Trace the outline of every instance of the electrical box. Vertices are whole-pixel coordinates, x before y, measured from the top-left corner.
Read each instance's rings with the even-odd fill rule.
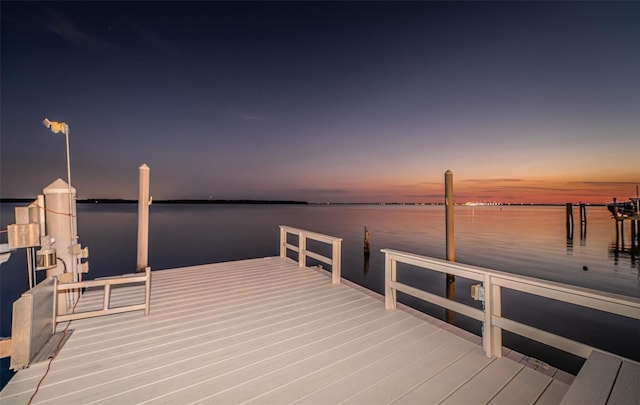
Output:
[[[11,224],[7,226],[8,239],[9,247],[12,249],[35,247],[40,245],[40,227],[38,223],[28,223],[24,224]]]
[[[15,207],[15,216],[16,224],[24,224],[39,223],[40,218],[38,208],[37,206],[29,206],[27,207]]]
[[[484,301],[485,297],[484,296],[484,289],[482,285],[483,284],[475,284],[471,286],[471,298],[477,301]]]

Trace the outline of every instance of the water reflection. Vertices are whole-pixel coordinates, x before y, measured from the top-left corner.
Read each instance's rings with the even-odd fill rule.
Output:
[[[369,230],[368,232],[366,225],[364,228],[364,251],[363,249],[364,259],[363,272],[365,276],[368,274],[370,267],[370,237]]]
[[[345,278],[381,294],[384,289],[384,257],[378,249],[389,248],[444,259],[445,253],[444,208],[435,206],[310,205],[306,206],[162,205],[151,206],[150,221],[149,260],[153,270],[207,263],[279,255],[279,225],[288,225],[343,238],[342,274]],[[612,220],[606,207],[589,207],[589,240],[586,235],[586,223],[580,231],[580,243],[573,243],[573,233],[565,235],[564,207],[505,206],[501,207],[455,207],[456,256],[458,262],[636,297],[640,297],[640,286],[638,268],[638,242],[630,243],[628,236],[616,242]],[[136,271],[137,205],[79,204],[78,209],[78,234],[91,251],[89,279]],[[2,336],[9,336],[11,304],[28,286],[25,254],[19,250],[0,270]],[[518,298],[507,308],[535,317],[544,309]],[[441,294],[445,276],[422,280],[424,272],[418,271],[416,275],[418,285],[429,284]],[[14,220],[13,205],[2,204],[1,230]],[[456,300],[469,300],[469,287],[463,279],[457,279]],[[370,237],[369,255],[363,251],[363,224]],[[556,323],[553,317],[540,315],[540,322]],[[576,323],[576,333],[583,332],[581,323]],[[462,325],[464,317],[459,316],[455,320]],[[444,317],[444,311],[437,309],[439,315]]]

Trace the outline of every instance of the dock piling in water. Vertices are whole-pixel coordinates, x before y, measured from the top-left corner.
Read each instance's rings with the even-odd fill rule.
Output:
[[[587,223],[586,208],[586,204],[582,203],[579,204],[580,214],[580,238],[585,240],[586,236]]]
[[[143,272],[148,266],[148,242],[149,206],[151,202],[149,194],[149,176],[150,168],[145,164],[139,167],[139,189],[138,212],[138,228],[137,251],[137,264],[136,268],[138,272]]]
[[[370,252],[370,236],[366,226],[364,228],[364,254],[365,256],[369,256]]]
[[[566,223],[567,239],[573,239],[573,230],[574,226],[573,211],[572,209],[573,205],[572,203],[566,203]]]

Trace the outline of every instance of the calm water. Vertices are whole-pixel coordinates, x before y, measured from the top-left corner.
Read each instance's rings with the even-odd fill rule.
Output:
[[[288,225],[343,238],[343,276],[379,293],[383,292],[384,260],[380,248],[391,248],[439,258],[445,257],[444,206],[311,205],[305,206],[273,205],[168,205],[156,204],[151,206],[149,260],[153,270],[232,260],[278,255],[279,224]],[[625,246],[615,249],[615,226],[605,207],[587,207],[588,227],[583,238],[577,225],[572,241],[567,239],[564,207],[501,206],[455,207],[455,235],[456,261],[640,298],[640,282],[637,256],[630,254],[630,229],[626,229]],[[516,293],[504,291],[503,313],[528,323],[639,361],[640,323],[621,317],[610,316]],[[90,247],[90,278],[134,272],[136,263],[137,205],[79,204],[78,209],[78,232],[82,245]],[[0,270],[1,304],[1,336],[10,336],[11,303],[27,288],[26,253],[20,249]],[[519,337],[506,333],[505,345],[570,371],[575,371],[580,364],[577,359]],[[444,278],[440,274],[399,267],[399,279],[438,293],[444,293]],[[445,311],[403,296],[400,300],[442,319]],[[14,221],[13,204],[1,204],[0,230]],[[456,299],[468,303],[470,281],[458,279],[456,283]],[[480,324],[457,314],[456,324],[475,333],[480,334]],[[370,231],[372,253],[367,267],[363,255],[364,226]],[[7,378],[7,358],[2,363],[3,385]]]

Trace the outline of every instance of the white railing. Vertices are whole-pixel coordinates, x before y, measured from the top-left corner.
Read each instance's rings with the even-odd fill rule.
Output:
[[[119,313],[140,310],[144,310],[145,316],[149,314],[150,298],[151,270],[146,266],[144,274],[135,274],[85,281],[69,283],[58,283],[56,277],[56,291],[61,291],[78,290],[83,288],[100,287],[104,288],[103,306],[101,310],[97,310],[68,314],[56,315],[54,325],[61,322]],[[136,284],[139,283],[145,283],[145,294],[144,303],[110,308],[111,290],[111,286],[115,285]],[[54,298],[54,314],[57,314],[55,307],[56,301]]]
[[[309,257],[331,266],[332,272],[332,284],[339,284],[341,277],[341,249],[342,239],[322,234],[282,225],[280,227],[280,257],[286,257],[287,249],[294,251],[298,253],[298,259],[299,267],[306,267],[306,258]],[[314,252],[307,250],[307,239],[313,240],[328,244],[332,246],[332,253],[330,258]],[[298,246],[287,243],[287,234],[293,234],[298,236]]]
[[[389,249],[381,249],[385,256],[385,308],[394,310],[397,300],[397,291],[402,292],[481,321],[483,325],[482,337],[484,350],[488,357],[502,357],[502,331],[506,330],[584,358],[588,358],[594,348],[588,345],[503,317],[501,301],[501,288],[506,288],[627,317],[638,320],[640,316],[640,299],[602,292],[584,288],[501,272],[489,269],[442,260]],[[404,284],[397,281],[397,262],[478,281],[482,283],[473,287],[485,308],[480,309],[444,298]]]

